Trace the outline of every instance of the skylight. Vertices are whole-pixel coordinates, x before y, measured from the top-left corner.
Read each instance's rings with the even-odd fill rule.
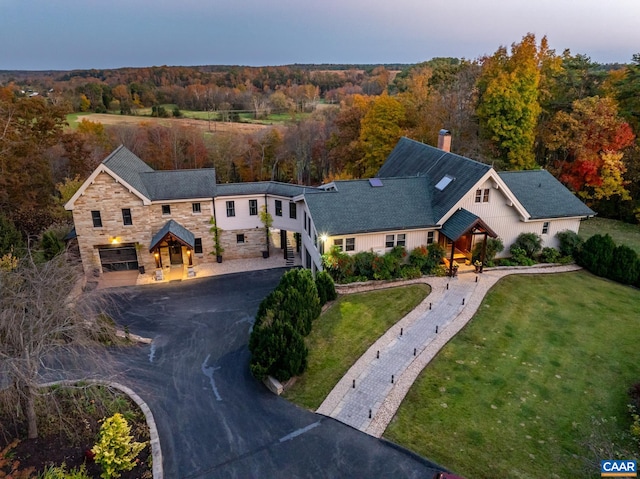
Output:
[[[371,187],[382,187],[383,185],[383,184],[380,178],[370,178],[369,181]]]
[[[445,189],[455,178],[449,175],[445,175],[435,186],[435,188],[441,191]]]

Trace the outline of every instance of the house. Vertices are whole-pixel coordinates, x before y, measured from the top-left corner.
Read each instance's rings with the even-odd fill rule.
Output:
[[[491,166],[451,153],[449,133],[442,130],[438,149],[406,138],[401,139],[375,177],[368,179],[335,181],[316,188],[275,182],[217,184],[214,169],[154,171],[122,145],[103,161],[65,206],[73,215],[84,272],[97,274],[124,269],[160,269],[175,265],[191,266],[214,261],[210,219],[214,218],[221,231],[221,241],[226,259],[261,257],[267,246],[259,212],[264,205],[274,219],[270,234],[270,244],[285,257],[294,246],[304,266],[315,271],[322,269],[321,255],[334,246],[350,254],[368,250],[383,254],[395,246],[403,246],[408,249],[437,242],[446,247],[448,262],[470,259],[474,245],[491,237],[501,237],[506,251],[521,232],[532,232],[541,235],[545,246],[559,246],[554,234],[563,230],[578,231],[581,220],[595,214],[546,171],[496,172]]]

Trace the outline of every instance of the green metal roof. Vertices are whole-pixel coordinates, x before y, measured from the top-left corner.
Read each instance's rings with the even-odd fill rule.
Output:
[[[421,176],[428,179],[428,187],[432,197],[432,205],[434,217],[438,221],[449,212],[462,197],[470,191],[473,187],[487,172],[491,170],[491,166],[403,137],[390,154],[376,176],[381,177],[394,177]],[[442,189],[435,187],[445,184]],[[444,181],[444,177],[450,177]]]
[[[321,190],[309,191],[305,192],[305,198],[317,230],[321,234],[334,235],[431,227],[436,225],[432,211],[427,178],[381,178],[382,186],[372,186],[367,179],[361,180],[335,181],[336,190],[325,191]]]
[[[168,237],[172,237],[187,246],[193,249],[195,244],[195,238],[194,234],[174,220],[170,220],[153,236],[149,250],[151,253],[158,245],[160,243]]]
[[[537,219],[567,217],[581,217],[594,216],[596,213],[588,207],[546,170],[530,170],[524,171],[498,172],[499,175],[529,214],[531,219]]]
[[[454,213],[443,225],[440,231],[443,234],[452,241],[456,241],[463,235],[472,229],[478,226],[487,232],[490,236],[495,238],[497,236],[479,217],[465,209],[461,208]]]

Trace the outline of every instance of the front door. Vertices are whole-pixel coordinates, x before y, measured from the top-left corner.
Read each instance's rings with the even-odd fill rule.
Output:
[[[169,247],[170,263],[173,264],[182,264],[182,248],[180,244],[170,244]]]

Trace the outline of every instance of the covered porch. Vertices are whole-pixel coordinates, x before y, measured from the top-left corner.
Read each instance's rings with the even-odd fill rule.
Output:
[[[457,211],[445,222],[440,231],[440,238],[444,239],[443,244],[447,253],[444,260],[449,276],[455,276],[460,265],[472,265],[472,252],[476,244],[482,242],[481,254],[479,260],[482,266],[485,262],[487,237],[497,238],[497,234],[477,216],[470,212],[462,208]]]
[[[192,232],[185,228],[174,220],[169,220],[153,237],[150,245],[149,252],[153,254],[157,273],[156,276],[164,277],[163,269],[180,268],[181,271],[186,267],[192,267],[195,244],[195,237]]]

